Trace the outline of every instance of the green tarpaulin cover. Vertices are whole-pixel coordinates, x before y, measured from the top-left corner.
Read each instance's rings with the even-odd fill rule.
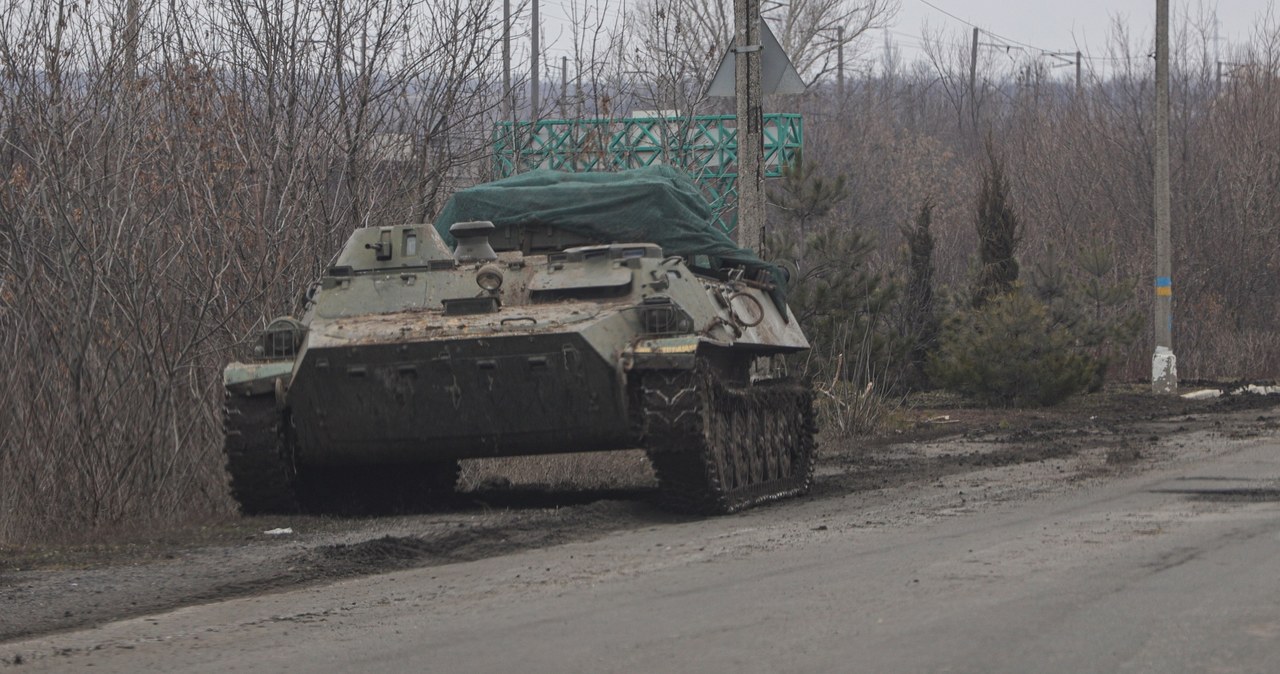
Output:
[[[781,308],[785,302],[785,280],[780,269],[761,260],[753,251],[740,247],[712,222],[712,209],[692,180],[683,172],[667,166],[653,166],[618,172],[573,173],[540,169],[461,190],[453,195],[435,222],[435,227],[447,244],[455,243],[447,230],[457,222],[488,220],[499,226],[514,225],[552,226],[605,243],[657,243],[666,254],[690,257],[702,255],[718,259],[722,266],[744,266],[751,278],[758,269],[768,269],[778,289],[772,294]]]

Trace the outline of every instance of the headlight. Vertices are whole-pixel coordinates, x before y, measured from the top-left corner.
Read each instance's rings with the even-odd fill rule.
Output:
[[[479,286],[486,291],[490,292],[494,292],[501,288],[504,278],[501,269],[496,265],[490,264],[486,264],[477,272],[476,281]]]
[[[662,335],[687,333],[693,331],[693,322],[690,316],[667,296],[656,295],[645,298],[639,307],[641,326],[645,333],[651,335]]]
[[[295,357],[305,336],[307,329],[302,323],[290,317],[281,317],[270,322],[262,334],[260,343],[255,349],[255,356],[266,359],[286,359]]]

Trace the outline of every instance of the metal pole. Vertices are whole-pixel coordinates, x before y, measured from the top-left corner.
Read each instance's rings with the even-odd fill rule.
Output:
[[[566,110],[567,84],[567,56],[562,56],[561,69],[562,73],[559,105],[560,109],[560,116],[562,119],[567,117]]]
[[[846,92],[845,85],[844,38],[844,27],[840,26],[837,30],[838,35],[837,54],[838,65],[837,68],[838,92],[839,98],[843,101]]]
[[[539,44],[540,33],[539,10],[539,0],[532,0],[531,5],[532,10],[531,19],[532,26],[531,35],[531,58],[530,119],[536,121],[539,116],[539,63],[540,59]]]
[[[514,107],[512,99],[510,39],[511,14],[510,0],[503,0],[503,24],[502,43],[503,77],[502,107],[501,112],[503,119],[514,122]]]
[[[137,77],[138,55],[139,21],[139,0],[128,0],[126,7],[125,45],[125,78],[131,82]]]
[[[1155,393],[1175,393],[1177,389],[1176,360],[1172,348],[1172,298],[1169,139],[1169,0],[1156,0],[1156,150],[1154,180],[1155,249],[1154,324],[1155,349],[1153,355],[1152,384]]]
[[[1216,7],[1213,20],[1214,24],[1213,42],[1214,44],[1214,60],[1218,63],[1219,73],[1218,83],[1220,86],[1221,74],[1221,53],[1220,46],[1221,42],[1220,31],[1220,23]]]
[[[976,76],[980,28],[974,27],[972,33],[972,42],[970,67],[969,88],[971,111],[972,118],[976,130],[977,122]]]
[[[760,16],[760,0],[734,0],[736,37],[735,78],[738,174],[737,241],[741,246],[758,250],[762,247],[765,218],[762,160],[762,96],[760,72],[761,61]]]

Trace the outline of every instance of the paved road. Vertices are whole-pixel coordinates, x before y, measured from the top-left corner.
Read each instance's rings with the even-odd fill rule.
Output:
[[[845,506],[840,500],[812,499],[732,517],[625,532],[597,540],[475,562],[353,580],[326,587],[195,607],[91,630],[0,646],[0,657],[26,653],[21,671],[594,672],[1280,672],[1280,444],[1266,439],[1221,441],[1201,459],[1183,460],[1138,476],[1105,480],[1026,499],[964,493],[982,482],[973,474],[917,488],[924,497]],[[919,518],[897,526],[877,526],[877,516],[901,507],[919,508]]]

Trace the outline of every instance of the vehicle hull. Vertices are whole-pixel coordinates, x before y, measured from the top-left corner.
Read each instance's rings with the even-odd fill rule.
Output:
[[[475,335],[412,341],[393,339],[309,348],[300,362],[287,395],[299,462],[315,464],[406,462],[616,449],[638,446],[638,439],[628,416],[625,374],[591,346],[586,336],[608,333],[607,318],[586,331]]]

